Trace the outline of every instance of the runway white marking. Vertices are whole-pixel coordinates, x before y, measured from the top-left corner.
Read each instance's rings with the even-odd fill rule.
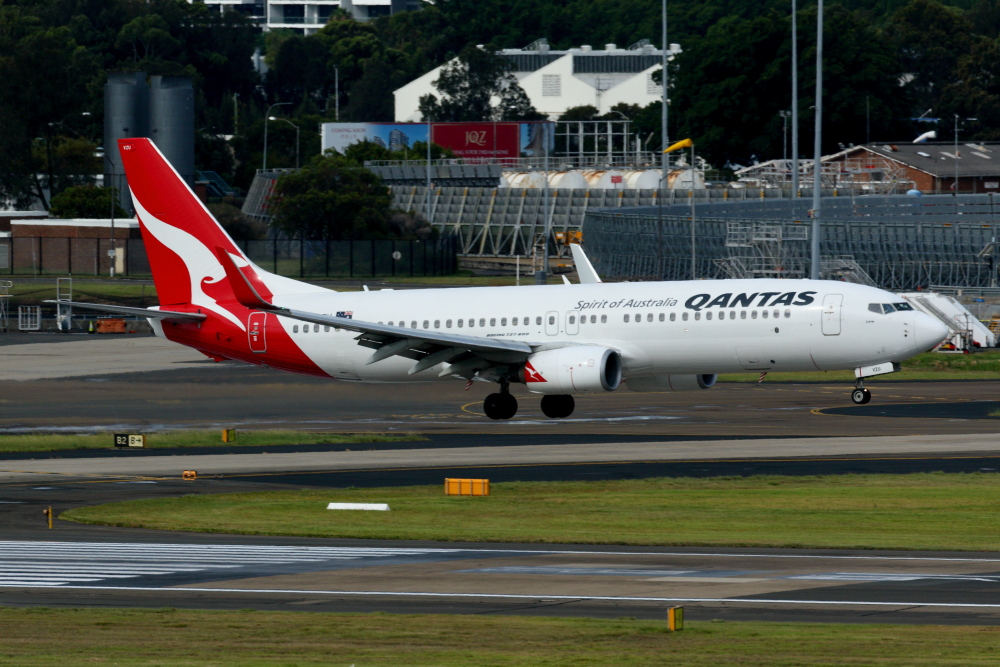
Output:
[[[317,563],[399,556],[411,556],[450,550],[429,549],[221,545],[106,543],[80,543],[25,541],[0,541],[0,587],[59,587],[77,583],[149,576],[158,576],[219,570],[220,577],[233,571],[258,565],[274,565],[300,563]]]
[[[971,608],[1000,609],[1000,604],[978,603],[969,603],[862,601],[840,600],[807,600],[754,598],[644,597],[575,595],[535,595],[511,594],[378,591],[337,591],[298,589],[253,589],[180,587],[133,587],[65,585],[62,589],[158,592],[175,592],[280,594],[342,596],[360,596],[504,599],[533,600],[540,602],[562,600],[573,601],[657,602],[684,603],[733,603],[798,605],[865,606],[914,608],[919,607],[942,608]],[[17,588],[43,588],[47,586],[25,585]]]

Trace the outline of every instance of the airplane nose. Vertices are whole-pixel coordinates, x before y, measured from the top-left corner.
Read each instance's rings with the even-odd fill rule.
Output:
[[[918,311],[915,318],[914,335],[914,347],[920,351],[924,351],[932,348],[947,338],[950,332],[949,328],[937,318]]]

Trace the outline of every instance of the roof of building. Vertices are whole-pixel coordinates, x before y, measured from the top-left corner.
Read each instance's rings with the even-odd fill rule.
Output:
[[[17,226],[82,227],[101,227],[110,228],[112,225],[112,219],[71,219],[47,218],[40,220],[15,220],[11,222],[12,227]],[[114,223],[115,227],[122,228],[138,228],[140,223],[134,218],[115,218]]]
[[[849,148],[837,154],[825,157],[824,160],[850,155],[860,150],[864,150],[890,159],[940,178],[954,177],[957,159],[958,177],[987,177],[1000,176],[1000,143],[959,143],[957,158],[954,142],[900,143],[885,143],[879,142]]]
[[[533,72],[565,56],[573,56],[573,73],[635,73],[642,72],[653,66],[662,64],[663,51],[652,46],[648,40],[643,40],[625,49],[613,44],[606,44],[604,50],[593,50],[591,46],[585,45],[567,50],[551,50],[546,39],[541,39],[523,49],[504,49],[498,53],[511,61],[515,72]],[[671,44],[667,57],[672,58],[681,52],[680,45]]]

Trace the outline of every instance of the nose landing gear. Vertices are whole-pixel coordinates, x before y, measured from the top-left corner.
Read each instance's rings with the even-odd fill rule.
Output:
[[[860,405],[867,404],[871,399],[871,392],[865,388],[862,379],[858,379],[854,390],[853,391],[851,396],[853,403]]]
[[[494,420],[507,419],[511,418],[516,414],[518,407],[517,400],[509,393],[509,384],[503,383],[500,392],[489,394],[484,401],[484,411],[487,417]]]

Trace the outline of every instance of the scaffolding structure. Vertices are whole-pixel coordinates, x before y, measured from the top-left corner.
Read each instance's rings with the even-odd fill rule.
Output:
[[[868,195],[880,195],[903,194],[915,186],[899,163],[889,160],[875,161],[869,158],[854,157],[822,162],[820,175],[822,188],[849,190],[854,193]],[[792,189],[793,160],[776,159],[750,166],[735,172],[738,181],[747,187],[769,189]],[[812,160],[799,160],[799,197],[809,197],[812,190],[815,177]]]
[[[57,330],[62,331],[69,331],[72,327],[72,307],[67,303],[62,302],[72,302],[72,277],[57,277],[56,295],[57,307],[56,314]]]
[[[704,205],[698,211],[696,231],[696,276],[691,276],[691,233],[689,212],[683,206],[665,207],[662,219],[655,207],[588,211],[582,232],[587,250],[599,271],[610,280],[684,280],[693,278],[760,277],[804,277],[809,263],[808,220],[803,202],[798,202],[799,220],[790,215],[790,201],[768,200],[762,204],[740,203]],[[993,216],[987,195],[965,195],[957,197],[859,197],[854,206],[849,198],[824,199],[821,245],[821,276],[872,285],[895,291],[911,291],[933,285],[981,289],[995,284],[997,267],[979,255],[985,245],[1000,237],[1000,221]]]
[[[9,331],[9,305],[10,295],[13,284],[11,280],[0,280],[0,330],[5,332]]]

